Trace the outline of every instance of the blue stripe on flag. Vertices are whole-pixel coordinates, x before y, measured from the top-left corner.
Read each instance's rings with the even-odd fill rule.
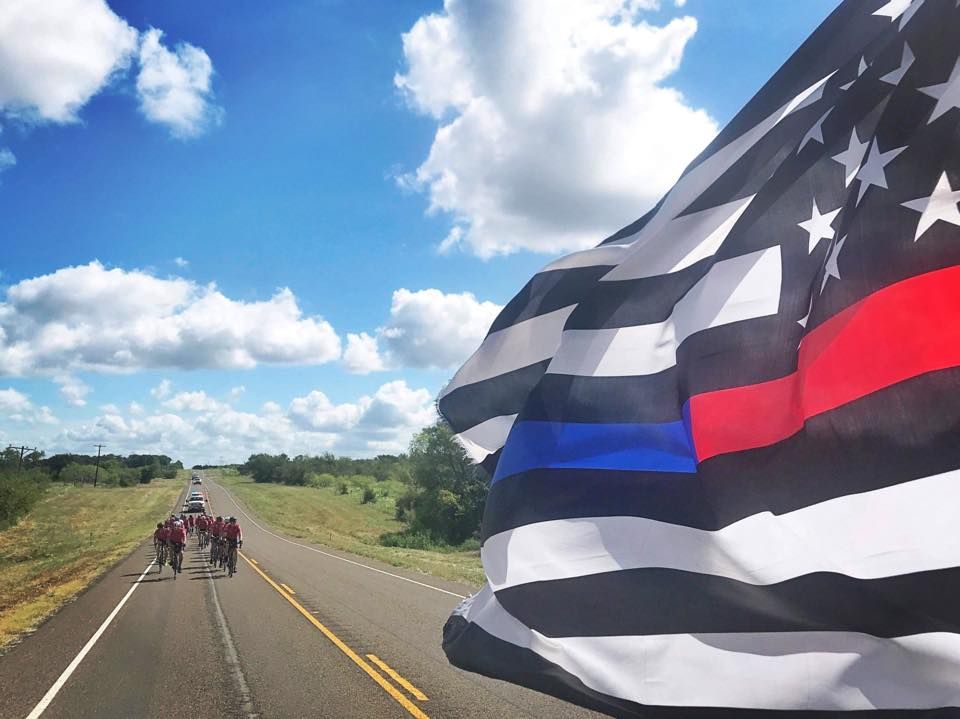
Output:
[[[696,461],[687,431],[682,421],[663,423],[620,423],[602,424],[537,421],[520,421],[513,426],[499,461],[493,482],[529,470],[545,468],[571,468],[650,471],[693,473],[696,468]]]

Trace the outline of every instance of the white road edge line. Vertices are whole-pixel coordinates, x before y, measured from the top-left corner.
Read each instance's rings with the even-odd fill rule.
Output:
[[[25,719],[36,719],[41,716],[85,657],[93,647],[134,592],[140,585],[143,579],[157,561],[153,560],[147,566],[143,572],[100,626],[43,697]]]
[[[210,482],[221,489],[242,514],[254,525],[267,534],[290,544],[315,552],[319,554],[382,574],[461,599],[465,599],[466,595],[461,595],[435,586],[408,578],[332,554],[317,549],[303,544],[298,543],[276,534],[262,527],[245,512],[227,489],[214,482]]]

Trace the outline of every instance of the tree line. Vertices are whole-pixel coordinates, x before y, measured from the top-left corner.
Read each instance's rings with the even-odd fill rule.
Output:
[[[133,454],[128,456],[109,454],[99,456],[75,454],[57,454],[47,457],[43,451],[35,451],[21,455],[17,449],[9,448],[0,452],[0,529],[11,526],[39,500],[52,482],[76,484],[90,484],[96,478],[98,486],[111,487],[124,487],[147,483],[157,478],[175,478],[178,470],[183,468],[182,463],[164,455]]]
[[[298,486],[328,486],[330,482],[325,478],[370,477],[376,482],[395,480],[403,483],[404,491],[396,500],[396,518],[406,523],[407,529],[403,536],[385,538],[391,543],[417,544],[416,539],[423,538],[430,543],[457,545],[478,536],[484,503],[488,492],[488,480],[484,472],[469,460],[445,423],[439,421],[418,433],[411,442],[408,452],[398,455],[383,454],[367,459],[341,458],[328,453],[319,456],[254,454],[238,469],[258,483],[279,483]]]

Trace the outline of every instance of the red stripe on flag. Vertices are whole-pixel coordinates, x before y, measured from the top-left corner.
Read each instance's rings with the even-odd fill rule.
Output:
[[[717,455],[770,445],[799,432],[807,419],[884,388],[928,372],[960,366],[960,267],[951,267],[910,278],[873,293],[816,327],[805,337],[799,349],[798,370],[788,376],[762,383],[695,395],[689,400],[692,434],[698,461]]]

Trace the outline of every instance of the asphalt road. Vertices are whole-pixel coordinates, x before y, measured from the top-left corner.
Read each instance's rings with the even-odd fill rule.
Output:
[[[244,531],[244,557],[234,578],[211,569],[191,539],[182,574],[175,579],[168,568],[148,567],[154,557],[149,541],[0,660],[0,718],[167,717],[187,711],[187,716],[252,717],[462,718],[546,717],[560,719],[600,716],[519,687],[462,672],[450,666],[440,648],[441,629],[447,617],[469,588],[316,545],[307,545],[284,538],[247,511],[224,488],[204,480],[213,513],[238,516]],[[126,600],[107,625],[103,625],[125,596]]]

